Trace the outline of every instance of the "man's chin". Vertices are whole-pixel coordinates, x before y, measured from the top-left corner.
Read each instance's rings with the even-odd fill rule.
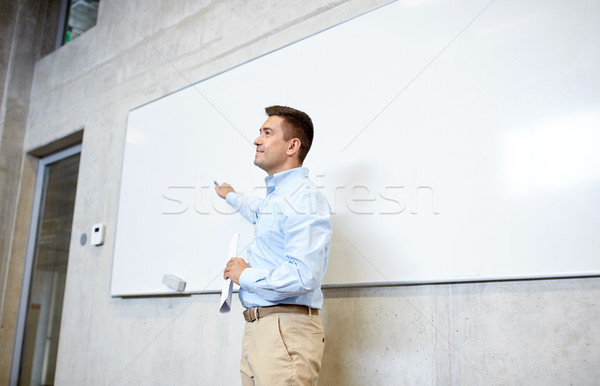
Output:
[[[264,170],[263,164],[259,159],[255,158],[254,161],[254,165]]]

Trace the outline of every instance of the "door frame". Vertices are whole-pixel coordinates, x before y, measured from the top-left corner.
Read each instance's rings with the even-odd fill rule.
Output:
[[[38,159],[35,186],[29,230],[21,288],[21,292],[15,332],[14,346],[11,365],[9,383],[12,386],[16,386],[18,381],[23,345],[24,331],[28,308],[29,297],[33,270],[36,245],[41,212],[43,209],[42,201],[44,198],[44,183],[47,176],[47,166],[81,152],[82,145],[79,144]]]

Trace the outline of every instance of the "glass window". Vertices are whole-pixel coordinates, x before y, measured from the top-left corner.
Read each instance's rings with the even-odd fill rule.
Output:
[[[64,40],[64,44],[78,37],[96,24],[99,4],[99,0],[70,0],[68,7],[68,16]]]

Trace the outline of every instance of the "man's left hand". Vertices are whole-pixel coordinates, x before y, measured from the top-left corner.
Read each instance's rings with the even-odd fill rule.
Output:
[[[244,269],[251,267],[246,263],[244,259],[235,257],[229,260],[224,271],[224,279],[230,278],[234,282],[239,285],[239,279]]]

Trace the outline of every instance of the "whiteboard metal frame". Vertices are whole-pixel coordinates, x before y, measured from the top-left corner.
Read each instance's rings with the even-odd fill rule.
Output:
[[[361,283],[335,284],[324,284],[322,288],[330,288],[364,286],[408,285],[446,283],[459,283],[514,280],[528,280],[562,278],[585,277],[594,277],[600,275],[600,271],[594,270],[580,272],[576,271],[561,270],[558,274],[543,274],[537,275],[533,274],[517,275],[511,274],[507,276],[502,274],[496,275],[481,273],[481,276],[469,276],[469,272],[463,272],[464,275],[457,274],[456,276],[448,277],[431,277],[426,280],[388,281],[367,282]],[[129,127],[129,121],[132,113],[155,102],[159,102],[165,98],[187,89],[194,89],[201,94],[202,83],[209,80],[213,80],[219,76],[227,73],[265,57],[276,52],[320,34],[328,30],[339,26],[345,24],[350,21],[364,16],[389,5],[396,2],[390,2],[372,10],[308,36],[256,57],[208,77],[199,82],[168,94],[150,102],[144,104],[130,111],[128,118],[128,129]],[[133,295],[112,295],[116,297],[161,296],[166,294],[141,293]],[[214,293],[219,291],[215,290],[199,291],[192,291],[186,292],[186,294],[199,293]],[[485,5],[484,9],[480,11],[478,15],[482,13],[491,3],[483,4],[482,2],[481,6]],[[127,144],[125,142],[124,147],[124,153]],[[122,164],[122,173],[124,169],[124,164]],[[120,180],[122,189],[123,180]],[[458,36],[467,28],[463,29]],[[503,272],[508,273],[507,269]],[[428,66],[433,62],[429,62]]]

